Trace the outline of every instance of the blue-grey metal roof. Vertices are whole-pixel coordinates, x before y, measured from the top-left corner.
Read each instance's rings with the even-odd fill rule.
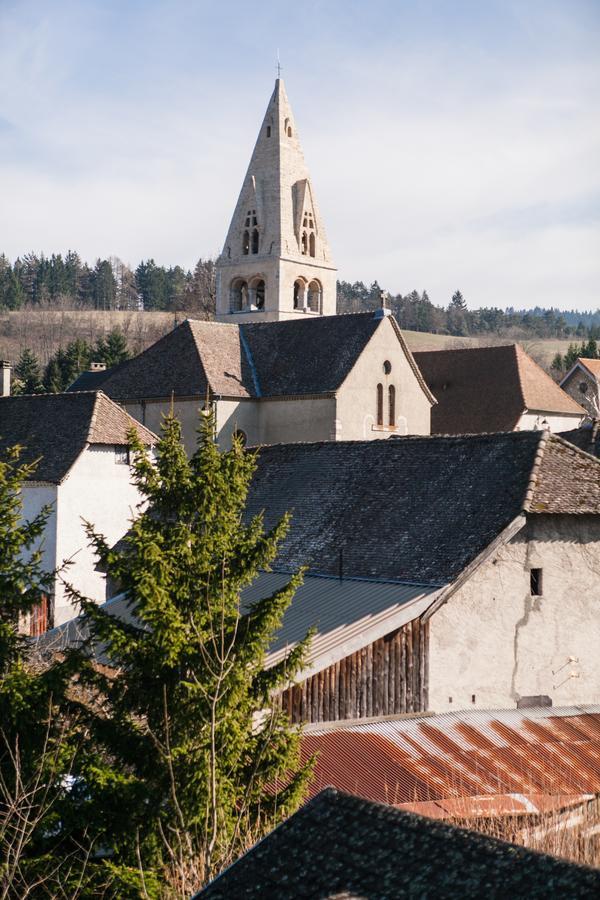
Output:
[[[368,644],[422,614],[432,603],[439,588],[429,585],[377,581],[368,579],[338,578],[306,574],[303,583],[297,591],[269,650],[268,663],[273,665],[284,656],[287,650],[303,639],[310,628],[315,629],[308,660],[310,671],[316,671]],[[289,573],[275,572],[262,572],[253,584],[242,592],[242,610],[248,610],[252,604],[264,599],[285,586],[291,577]],[[36,642],[39,649],[61,649],[78,644],[86,635],[81,618],[75,618],[45,634]],[[104,604],[106,611],[130,622],[134,617],[130,605],[123,594]]]

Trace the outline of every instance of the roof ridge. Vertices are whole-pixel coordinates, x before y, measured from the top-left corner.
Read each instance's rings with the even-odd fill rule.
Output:
[[[390,319],[393,328],[400,342],[402,348],[411,368],[424,392],[433,405],[436,405],[438,402],[426,382],[414,358],[413,354],[405,340],[399,325],[394,315],[392,314],[388,317],[384,317]]]
[[[524,512],[529,512],[537,484],[539,472],[546,448],[550,435],[549,431],[545,430],[539,433],[540,437],[537,450],[534,459],[523,502],[522,508]]]

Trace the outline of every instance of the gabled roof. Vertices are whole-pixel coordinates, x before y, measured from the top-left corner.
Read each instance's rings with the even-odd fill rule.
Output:
[[[365,800],[327,788],[256,845],[196,896],[208,900],[226,900],[289,898],[452,898],[460,899],[485,897],[546,898],[550,896],[576,898],[597,896],[600,891],[600,871],[580,866],[473,832]]]
[[[547,373],[530,358],[518,344],[499,346],[418,352],[414,354],[415,360],[438,403],[432,410],[432,432],[439,434],[457,434],[511,431],[516,427],[521,416],[526,410],[549,414],[584,416],[586,411],[557,385]]]
[[[292,569],[308,563],[314,573],[337,575],[341,566],[346,576],[386,579],[439,585],[451,581],[523,511],[572,514],[600,514],[600,463],[561,439],[546,432],[528,431],[490,435],[409,437],[379,441],[330,442],[265,446],[258,452],[258,465],[249,496],[249,513],[265,510],[266,526],[272,525],[286,510],[292,512],[292,524],[277,561],[278,569]]]
[[[569,380],[575,370],[579,367],[586,369],[589,374],[598,381],[600,381],[600,359],[585,358],[581,357],[576,359],[576,361],[560,382],[561,386]]]
[[[127,445],[127,431],[134,425],[145,445],[154,445],[158,438],[100,391],[62,394],[22,395],[0,398],[0,456],[8,448],[18,444],[24,448],[21,460],[28,463],[41,459],[32,480],[54,483],[60,483],[87,444]]]
[[[251,398],[333,393],[340,387],[382,321],[371,312],[338,316],[311,317],[281,322],[234,324],[187,320],[138,356],[102,373],[102,390],[117,400],[180,397],[204,397],[209,389],[212,395],[240,398]],[[431,396],[396,326],[399,341],[425,393]],[[81,383],[78,378],[71,390]]]
[[[580,449],[596,457],[600,457],[600,420],[596,419],[592,422],[589,422],[576,429],[560,433],[561,437]]]
[[[570,806],[600,793],[600,704],[578,707],[552,707],[498,710],[464,710],[435,715],[399,716],[367,721],[339,722],[307,726],[302,739],[302,760],[317,754],[315,777],[308,790],[311,797],[328,785],[360,795],[364,799],[382,802],[437,818],[521,815]]]

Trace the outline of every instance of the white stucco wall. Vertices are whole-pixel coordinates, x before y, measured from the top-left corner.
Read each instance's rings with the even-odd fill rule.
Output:
[[[130,467],[116,462],[114,447],[94,445],[84,450],[58,489],[56,508],[56,561],[59,565],[65,558],[74,560],[64,577],[77,589],[98,602],[105,601],[105,577],[95,569],[96,559],[88,543],[82,520],[88,520],[112,545],[125,534],[140,498],[137,488],[132,484]],[[55,626],[73,617],[74,612],[65,594],[63,586],[58,583],[55,595]]]
[[[388,422],[388,387],[393,384],[396,390],[395,395],[397,434],[431,434],[431,404],[423,390],[403,350],[389,317],[383,319],[338,392],[336,414],[338,440],[359,440],[389,437],[394,431],[377,429],[377,384],[381,383],[384,388],[384,422]],[[391,364],[391,371],[388,376],[384,373],[383,364],[387,359]]]
[[[57,486],[52,484],[38,483],[33,482],[24,485],[22,491],[22,517],[24,521],[31,522],[44,506],[52,506],[43,536],[33,549],[42,551],[41,566],[46,571],[52,570],[56,567],[57,511]]]
[[[541,430],[546,427],[542,422],[545,419],[548,424],[549,430],[554,433],[570,430],[577,428],[583,419],[583,415],[562,415],[539,411],[526,411],[521,417],[515,430],[532,430],[536,429]]]
[[[555,706],[598,702],[600,694],[600,523],[592,517],[532,516],[523,530],[494,554],[430,619],[429,681],[429,708],[438,712],[465,708],[515,707],[518,699],[525,696],[549,695]],[[530,568],[543,568],[543,596],[536,597],[530,594]]]

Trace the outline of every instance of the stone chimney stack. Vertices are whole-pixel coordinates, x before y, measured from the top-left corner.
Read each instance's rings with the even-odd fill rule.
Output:
[[[11,362],[2,360],[4,361],[0,361],[0,396],[10,396],[11,390]]]

